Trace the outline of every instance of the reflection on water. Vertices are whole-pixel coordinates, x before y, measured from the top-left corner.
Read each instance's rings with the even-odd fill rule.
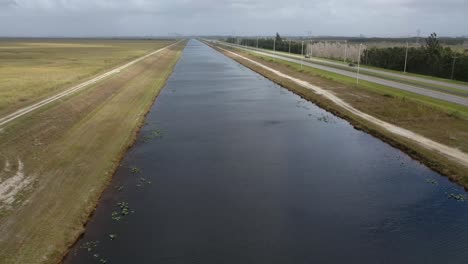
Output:
[[[395,149],[375,138],[355,129],[351,125],[278,86],[193,39],[188,45],[171,78],[148,116],[139,141],[128,153],[107,190],[83,237],[71,251],[65,263],[143,263],[464,263],[468,258],[468,203],[454,199],[452,195],[464,194],[462,189]]]

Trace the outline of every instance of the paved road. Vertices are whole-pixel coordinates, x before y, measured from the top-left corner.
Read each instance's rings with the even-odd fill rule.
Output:
[[[66,90],[48,98],[36,103],[18,110],[10,114],[0,118],[0,127],[6,125],[6,124],[15,120],[20,117],[40,108],[64,97],[76,92],[97,82],[110,76],[115,74],[140,61],[161,51],[179,43],[179,41],[150,53],[127,63],[126,64],[107,72],[94,78],[72,87],[67,89]]]
[[[405,84],[376,77],[370,76],[364,74],[360,74],[360,80],[363,80],[383,85],[402,90],[407,91],[426,96],[450,102],[465,106],[468,106],[468,98],[458,96],[441,92],[435,91],[412,85]],[[303,61],[303,64],[308,66],[327,71],[350,77],[354,78],[356,77],[356,73],[345,70],[335,68],[330,66],[326,66],[306,61]],[[222,42],[216,42],[221,44],[255,52],[255,53],[292,62],[297,63],[301,63],[301,59],[295,59],[285,56],[243,47]]]
[[[371,68],[365,66],[361,66],[361,70],[374,73],[381,75],[403,79],[410,81],[415,81],[428,84],[447,87],[461,90],[468,91],[468,85],[439,81],[431,79],[419,77],[392,72]],[[337,62],[330,61],[317,58],[304,58],[305,61],[315,62],[332,66],[343,68],[343,67],[349,71],[356,72],[356,68]],[[301,55],[293,54],[285,54],[281,52],[275,52],[270,50],[244,46],[228,43],[239,47],[246,48],[252,50],[256,50],[273,54],[283,57],[287,57],[301,59],[302,57]]]

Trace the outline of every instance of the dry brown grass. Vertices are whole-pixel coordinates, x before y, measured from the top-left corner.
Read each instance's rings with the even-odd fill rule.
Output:
[[[78,82],[99,74],[113,67],[135,58],[142,56],[169,43],[169,41],[145,40],[63,40],[59,39],[51,40],[33,40],[0,40],[0,74],[1,78],[0,87],[0,116],[57,93]]]

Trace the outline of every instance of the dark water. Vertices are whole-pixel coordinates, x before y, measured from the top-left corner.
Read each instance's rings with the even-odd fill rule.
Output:
[[[188,45],[172,76],[150,113],[138,143],[130,150],[103,198],[84,235],[68,256],[65,263],[98,263],[102,259],[110,263],[468,263],[468,203],[449,198],[449,194],[464,194],[463,190],[396,149],[367,134],[356,130],[346,122],[326,112],[193,39]],[[128,202],[130,214],[117,221],[112,219],[112,211],[120,211],[117,202]],[[100,241],[94,246],[89,246],[91,241]],[[109,234],[117,235],[113,241]]]

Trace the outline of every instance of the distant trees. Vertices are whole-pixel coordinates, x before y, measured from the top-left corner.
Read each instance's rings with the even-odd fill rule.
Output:
[[[276,34],[276,41],[277,43],[281,43],[282,41],[282,39],[278,32]]]
[[[408,51],[407,71],[409,72],[445,78],[450,78],[452,73],[453,58],[456,57],[456,61],[454,75],[454,79],[468,81],[468,52],[460,53],[455,51],[448,47],[443,47],[436,33],[433,33],[427,37],[423,46],[419,47],[410,47]],[[393,70],[402,71],[404,67],[405,59],[406,47],[373,47],[364,49],[361,56],[361,63],[367,65]],[[344,44],[324,42],[316,42],[312,44],[304,43],[304,55],[313,45],[314,56],[337,59],[343,59],[344,51]],[[258,38],[258,47],[273,50],[274,40],[277,51],[281,51],[288,52],[291,44],[291,53],[301,54],[302,48],[302,41],[291,41],[283,39],[278,32],[274,38]],[[227,38],[227,42],[256,47],[257,45],[257,38]],[[359,45],[354,42],[350,45],[348,41],[347,48],[347,59],[351,61],[357,60]]]
[[[448,47],[443,47],[438,40],[436,32],[426,38],[425,43],[422,47],[413,47],[408,50],[407,72],[409,72],[445,78],[450,78],[452,73],[453,58],[457,56],[454,74],[454,79],[468,81],[468,54],[457,53]],[[361,58],[361,62],[368,65],[388,69],[401,71],[404,66],[406,48],[402,47],[391,47],[389,48],[371,48],[364,51]]]
[[[273,50],[274,44],[277,51],[282,51],[289,52],[289,46],[290,42],[288,40],[284,40],[277,32],[275,39],[269,38],[258,38],[258,47],[260,48]],[[257,47],[257,38],[245,38],[239,39],[230,37],[225,40],[230,43],[234,43],[246,46]],[[291,41],[291,53],[301,54],[301,42]],[[305,45],[304,50],[305,52]]]

